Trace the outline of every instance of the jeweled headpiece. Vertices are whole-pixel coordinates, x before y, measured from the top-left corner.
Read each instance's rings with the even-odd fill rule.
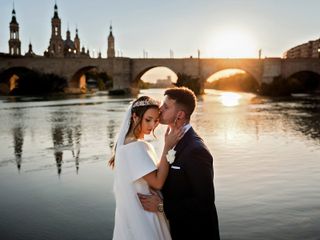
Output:
[[[154,99],[150,98],[149,99],[138,101],[133,104],[132,107],[133,108],[145,106],[160,106],[160,102]]]

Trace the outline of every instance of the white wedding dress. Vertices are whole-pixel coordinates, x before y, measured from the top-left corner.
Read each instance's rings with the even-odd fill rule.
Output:
[[[157,169],[156,164],[156,154],[152,145],[139,139],[138,141],[117,146],[115,158],[114,181],[114,192],[116,201],[115,220],[115,225],[113,235],[113,240],[167,240],[171,238],[166,218],[163,213],[156,213],[145,211],[142,206],[136,193],[150,194],[149,188],[147,182],[142,178],[147,174]]]

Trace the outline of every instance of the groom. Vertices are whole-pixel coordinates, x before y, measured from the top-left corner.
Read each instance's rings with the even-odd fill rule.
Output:
[[[159,211],[164,211],[169,221],[171,235],[173,240],[182,239],[209,239],[211,240],[220,239],[219,231],[218,218],[215,203],[213,160],[212,156],[202,140],[193,129],[190,124],[190,118],[196,106],[196,97],[192,91],[187,88],[181,87],[167,89],[164,94],[165,98],[160,110],[160,123],[168,125],[172,128],[184,125],[185,133],[183,137],[174,148],[176,152],[174,161],[170,166],[168,176],[162,190],[163,200],[154,192],[148,196],[139,194],[140,200],[145,210],[154,212]]]

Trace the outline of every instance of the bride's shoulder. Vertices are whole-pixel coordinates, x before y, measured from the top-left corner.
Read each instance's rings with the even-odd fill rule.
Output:
[[[144,140],[138,140],[130,142],[129,142],[123,145],[123,146],[136,148],[137,147],[152,147],[152,145],[146,141]]]
[[[121,151],[129,152],[131,156],[132,155],[139,155],[139,153],[144,153],[148,152],[153,151],[153,146],[149,143],[144,140],[136,140],[138,141],[131,142],[124,145]]]
[[[141,140],[141,139],[137,141],[137,144],[143,146],[147,146],[148,147],[152,146],[150,143],[145,140]]]
[[[150,150],[148,149],[153,149],[153,145],[145,140],[139,140],[135,142],[137,143],[136,144],[135,146],[143,149]]]

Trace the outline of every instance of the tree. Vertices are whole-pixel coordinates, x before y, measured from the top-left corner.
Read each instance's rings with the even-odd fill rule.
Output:
[[[192,90],[196,95],[198,95],[202,94],[201,89],[201,83],[199,78],[197,77],[193,77],[189,75],[181,73],[178,73],[177,75],[178,77],[177,82],[174,84],[179,87],[183,86],[188,88]]]
[[[256,93],[258,90],[259,86],[256,80],[248,74],[246,73],[238,73],[233,75],[225,77],[220,78],[212,82],[207,82],[205,85],[206,88],[211,88],[219,90],[237,91],[250,92]]]

